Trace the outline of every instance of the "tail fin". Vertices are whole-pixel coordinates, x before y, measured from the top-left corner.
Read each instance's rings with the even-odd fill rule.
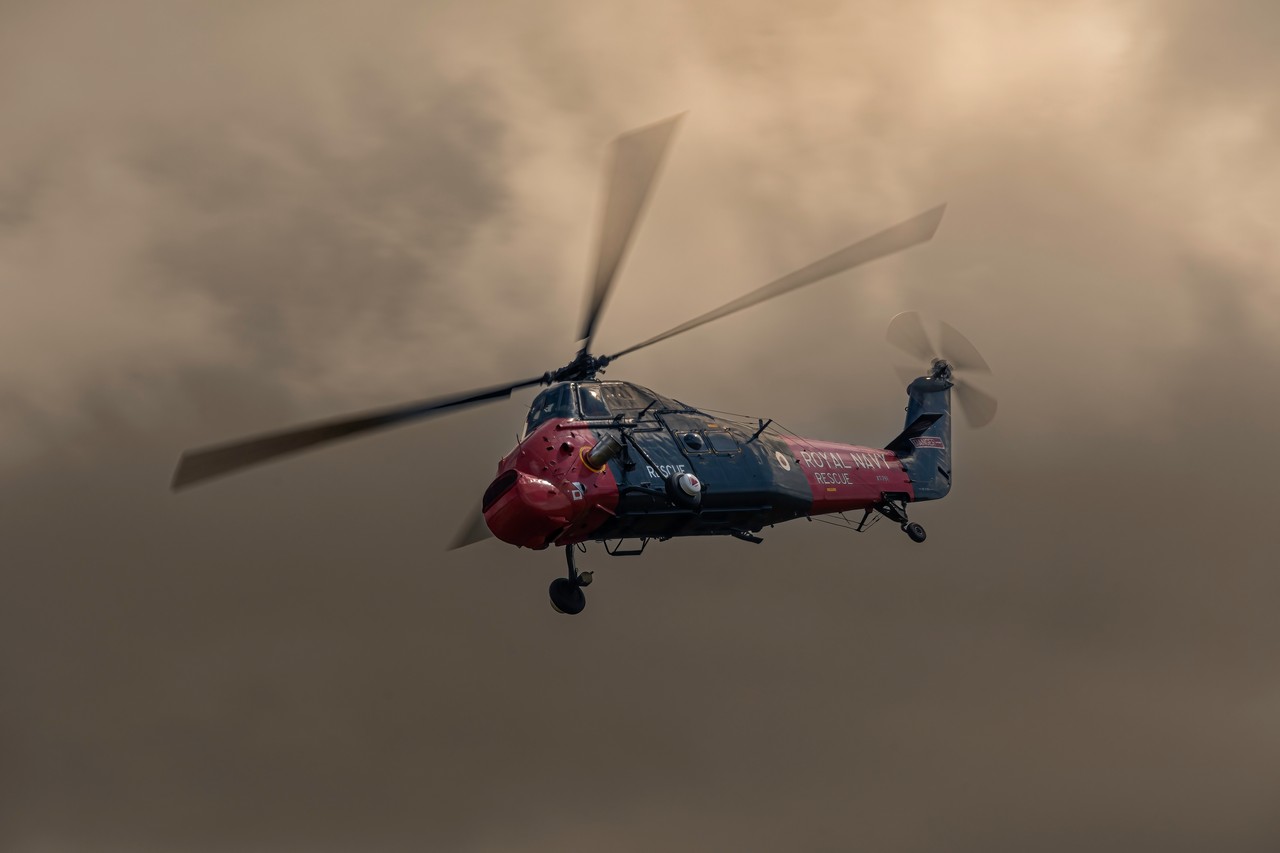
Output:
[[[907,389],[909,397],[904,431],[885,448],[894,452],[903,464],[912,483],[916,501],[933,500],[945,497],[950,492],[952,471],[951,452],[951,416],[950,389],[953,383],[942,374],[916,378]]]

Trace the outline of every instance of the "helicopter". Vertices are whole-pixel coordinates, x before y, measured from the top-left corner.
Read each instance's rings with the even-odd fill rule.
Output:
[[[888,325],[887,341],[929,366],[904,372],[908,397],[904,430],[881,448],[800,437],[767,419],[751,419],[689,405],[631,382],[601,377],[621,357],[802,287],[930,240],[941,222],[945,203],[890,227],[688,321],[612,354],[593,354],[592,346],[602,313],[683,113],[621,135],[611,145],[602,214],[577,353],[565,366],[516,381],[332,419],[185,452],[180,457],[170,487],[177,490],[314,447],[510,397],[516,390],[547,385],[533,400],[515,447],[499,461],[496,474],[450,548],[464,547],[490,536],[524,549],[564,548],[567,572],[550,583],[549,598],[556,612],[581,614],[594,573],[578,569],[575,554],[598,541],[610,556],[639,556],[650,542],[688,536],[726,536],[759,545],[763,528],[796,519],[822,520],[862,532],[884,517],[897,524],[911,541],[925,542],[926,530],[908,517],[908,504],[944,498],[952,488],[951,389],[972,426],[983,426],[994,418],[997,401],[956,374],[991,370],[970,341],[945,322],[930,336],[918,312],[898,313]]]

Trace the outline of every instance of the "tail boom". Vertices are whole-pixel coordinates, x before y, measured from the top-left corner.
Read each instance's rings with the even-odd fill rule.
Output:
[[[883,503],[888,495],[897,500],[914,500],[914,489],[906,469],[892,450],[786,436],[784,440],[790,451],[791,460],[805,477],[812,494],[811,515],[869,509]]]

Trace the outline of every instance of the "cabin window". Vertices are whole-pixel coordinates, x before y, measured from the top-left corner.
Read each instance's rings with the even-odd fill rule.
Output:
[[[579,407],[583,419],[606,419],[612,416],[610,409],[604,401],[600,386],[596,384],[581,384],[577,386]]]
[[[711,451],[718,453],[734,453],[738,451],[738,444],[732,435],[727,432],[712,432],[710,431],[705,434]]]
[[[570,418],[575,417],[570,384],[562,384],[548,389],[540,394],[535,398],[528,414],[524,435],[527,436],[548,420],[559,418]]]

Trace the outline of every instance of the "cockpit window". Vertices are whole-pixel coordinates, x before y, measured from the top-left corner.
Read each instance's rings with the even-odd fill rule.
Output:
[[[599,387],[602,398],[608,409],[615,415],[620,414],[626,417],[635,418],[640,412],[655,405],[655,397],[637,386],[626,383],[602,383]]]
[[[609,408],[604,401],[600,386],[596,384],[584,384],[578,385],[578,398],[580,411],[584,419],[606,419],[612,416]]]
[[[575,417],[570,384],[562,384],[550,388],[538,395],[534,400],[528,413],[524,435],[528,435],[548,420],[556,418],[570,418]]]

